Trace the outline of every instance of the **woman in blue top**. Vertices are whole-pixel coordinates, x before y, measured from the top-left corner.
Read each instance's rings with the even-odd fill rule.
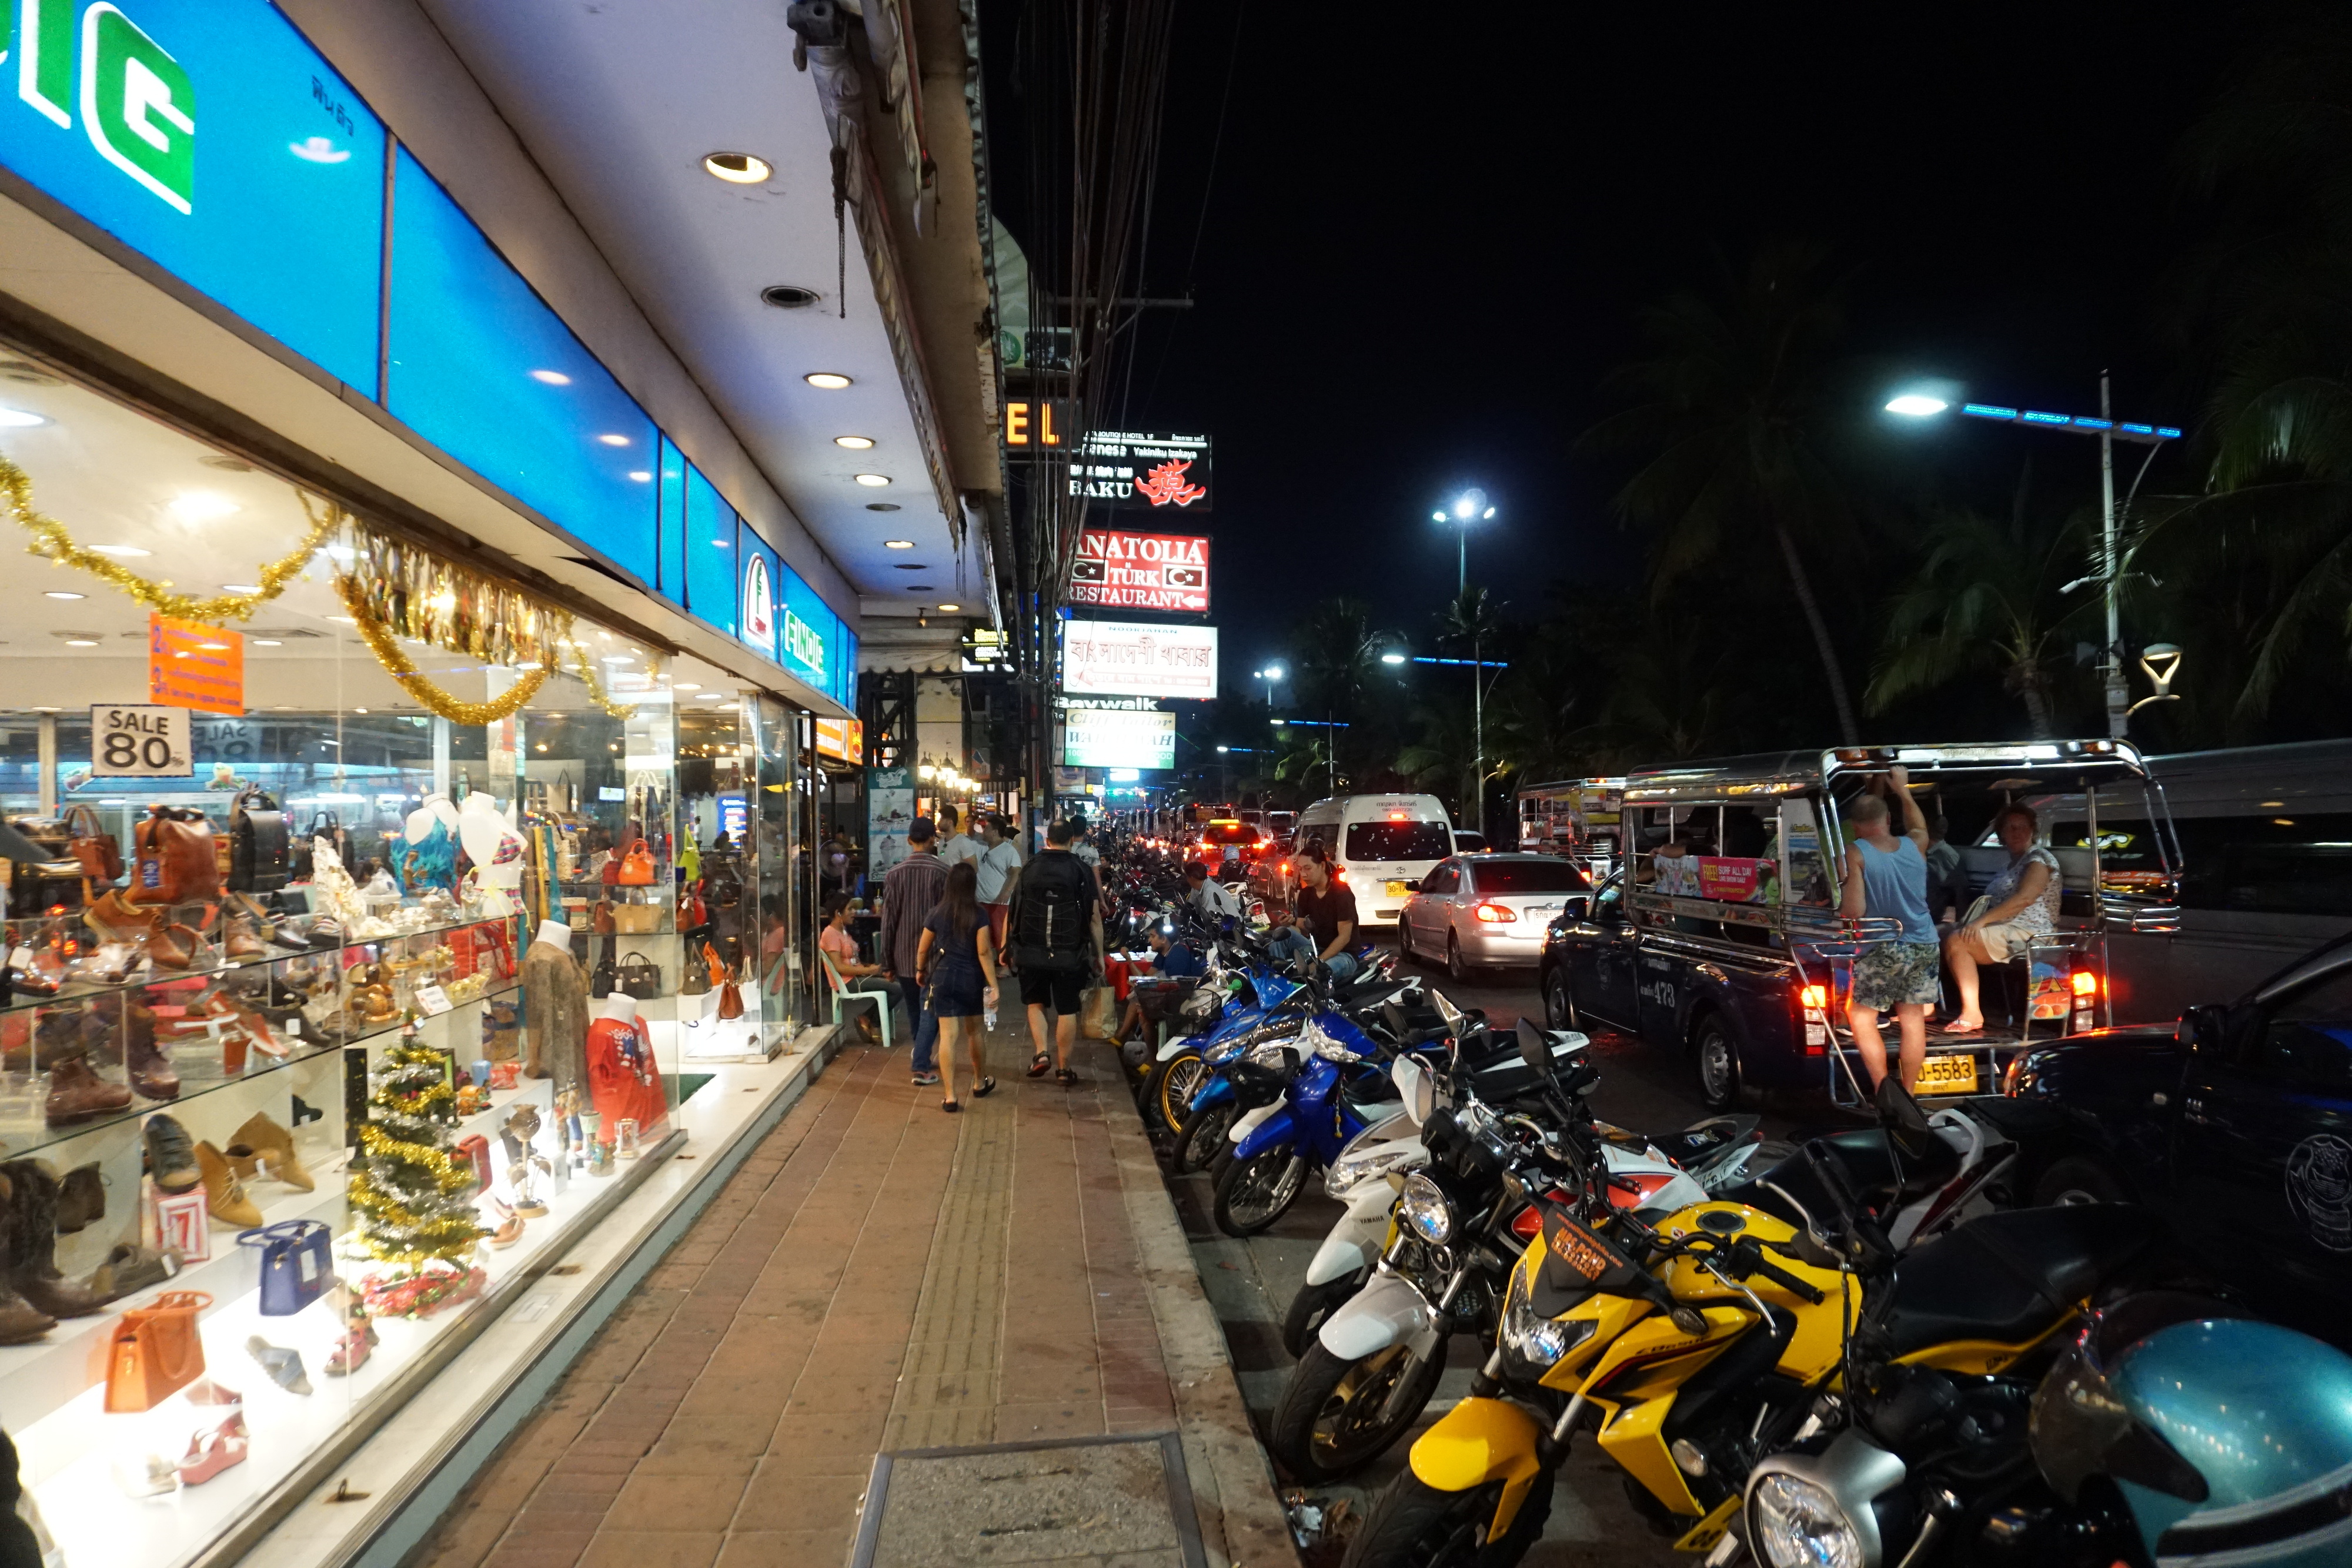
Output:
[[[1848,1020],[1874,1090],[1886,1075],[1886,1052],[1876,1018],[1882,1009],[1895,1011],[1900,1034],[1899,1076],[1905,1091],[1914,1090],[1925,1062],[1927,1008],[1938,1000],[1940,947],[1926,904],[1927,826],[1922,810],[1908,792],[1907,768],[1898,766],[1890,770],[1892,792],[1903,810],[1906,832],[1900,839],[1891,831],[1888,801],[1879,794],[1864,794],[1844,810],[1853,838],[1847,852],[1841,912],[1843,916],[1891,918],[1900,925],[1896,937],[1872,943],[1855,958]]]
[[[955,1086],[955,1048],[960,1033],[968,1040],[974,1098],[987,1097],[996,1082],[984,1074],[984,1010],[995,1007],[999,995],[992,932],[976,899],[977,873],[971,860],[950,867],[940,900],[923,925],[917,958],[918,974],[929,985],[929,1009],[940,1024],[939,1067],[943,1084],[943,1111],[961,1112]]]

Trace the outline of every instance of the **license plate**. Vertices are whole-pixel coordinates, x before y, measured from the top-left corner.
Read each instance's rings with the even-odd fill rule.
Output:
[[[1401,898],[1408,895],[1409,891],[1407,883],[1402,881],[1389,881],[1384,883],[1387,894],[1391,897]]]
[[[1977,1063],[1973,1056],[1964,1054],[1931,1055],[1924,1062],[1916,1090],[1922,1094],[1974,1094],[1978,1089]]]

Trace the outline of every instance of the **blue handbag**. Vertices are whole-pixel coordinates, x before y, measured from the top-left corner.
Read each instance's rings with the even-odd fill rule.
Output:
[[[241,1232],[236,1239],[237,1246],[257,1248],[261,1251],[259,1304],[260,1315],[289,1317],[321,1297],[333,1279],[330,1227],[319,1220],[290,1220]]]

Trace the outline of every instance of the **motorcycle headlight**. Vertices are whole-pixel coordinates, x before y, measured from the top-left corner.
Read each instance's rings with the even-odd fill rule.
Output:
[[[1342,1156],[1332,1165],[1326,1181],[1327,1196],[1343,1199],[1364,1182],[1384,1178],[1426,1160],[1426,1151],[1417,1145],[1381,1145]]]
[[[1538,1368],[1549,1367],[1598,1330],[1595,1319],[1549,1319],[1535,1312],[1529,1301],[1531,1270],[1524,1265],[1512,1270],[1500,1324],[1502,1343],[1514,1354]]]
[[[1426,1243],[1443,1245],[1452,1238],[1456,1228],[1451,1205],[1443,1190],[1426,1176],[1417,1174],[1407,1180],[1395,1212],[1396,1219]]]
[[[1768,1568],[1860,1568],[1864,1556],[1859,1534],[1830,1492],[1812,1482],[1787,1474],[1771,1474],[1758,1481],[1748,1500],[1750,1542]]]

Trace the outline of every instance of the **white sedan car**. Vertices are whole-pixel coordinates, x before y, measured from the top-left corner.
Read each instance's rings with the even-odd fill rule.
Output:
[[[1475,967],[1537,965],[1547,927],[1571,903],[1589,900],[1591,884],[1573,863],[1552,855],[1506,852],[1458,854],[1442,862],[1422,879],[1403,906],[1399,920],[1399,946],[1404,956],[1428,963],[1443,962],[1455,980],[1466,979]]]

